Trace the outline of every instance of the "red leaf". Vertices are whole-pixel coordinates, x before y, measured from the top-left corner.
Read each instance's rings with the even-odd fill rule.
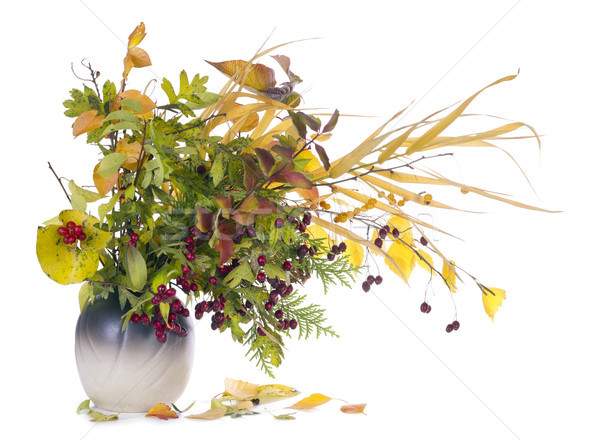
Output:
[[[295,150],[294,148],[280,145],[274,145],[271,150],[278,154],[282,159],[287,160],[292,160]]]
[[[233,196],[215,196],[214,198],[216,203],[222,208],[226,216],[228,216],[233,205]]]
[[[197,214],[197,220],[198,218],[197,226],[201,232],[205,233],[211,231],[214,220],[214,214],[209,212],[205,208],[201,206],[196,206]]]
[[[255,148],[255,153],[257,154],[262,170],[267,176],[275,164],[275,160],[271,153],[265,149],[259,148]]]
[[[315,148],[322,163],[325,169],[325,170],[329,170],[330,166],[329,158],[328,157],[325,150],[321,145],[315,144]]]
[[[273,180],[284,183],[286,183],[296,188],[309,189],[313,188],[312,182],[301,173],[292,171],[282,174],[276,175]]]
[[[255,162],[253,158],[249,154],[245,153],[240,156],[243,162],[244,170],[244,182],[245,188],[250,192],[256,185],[264,176],[262,172]]]

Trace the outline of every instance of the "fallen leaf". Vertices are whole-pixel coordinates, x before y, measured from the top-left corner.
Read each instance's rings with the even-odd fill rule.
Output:
[[[97,115],[97,110],[90,110],[80,114],[75,121],[73,125],[73,136],[76,137],[82,134],[98,128],[102,125],[104,119],[104,115]]]
[[[175,411],[176,411],[179,413],[187,412],[196,402],[197,401],[193,401],[190,405],[185,408],[186,409],[181,410],[173,403],[171,403],[171,405]]]
[[[272,414],[275,419],[282,420],[295,420],[295,416],[294,418],[293,414],[297,414],[295,412],[293,413],[284,414],[280,415],[276,415]]]
[[[263,404],[272,402],[278,400],[289,398],[298,395],[300,392],[294,388],[288,386],[276,384],[272,384],[268,385],[259,386],[255,399],[259,401],[255,404]]]
[[[118,419],[118,414],[106,414],[90,409],[89,404],[90,406],[90,400],[88,399],[79,404],[77,411],[76,409],[77,414],[87,414],[92,418],[91,422],[103,422],[110,421]]]
[[[287,407],[291,409],[306,410],[312,409],[316,407],[324,404],[330,401],[332,399],[329,397],[318,393],[314,393],[291,406]]]
[[[244,400],[253,399],[257,395],[258,391],[258,385],[249,383],[244,381],[227,378],[225,380],[225,392],[240,400]]]
[[[364,414],[364,410],[366,406],[366,403],[363,403],[359,404],[352,404],[344,405],[339,409],[343,412],[347,414]]]
[[[240,402],[239,402],[231,407],[235,410],[242,411],[246,411],[254,407],[255,406],[252,400],[244,400]]]
[[[485,311],[492,320],[493,322],[495,314],[498,310],[506,296],[504,290],[497,288],[489,288],[480,286],[482,293],[482,298]]]
[[[164,420],[180,418],[179,417],[176,412],[171,409],[171,407],[163,403],[159,403],[151,408],[149,412],[144,417],[156,417]]]
[[[213,420],[218,419],[224,416],[228,410],[225,408],[212,408],[200,414],[185,416],[187,418],[194,419],[209,420]]]

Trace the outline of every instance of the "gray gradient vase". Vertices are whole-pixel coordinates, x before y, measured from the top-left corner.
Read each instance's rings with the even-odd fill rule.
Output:
[[[117,296],[111,294],[108,300],[98,298],[92,306],[90,302],[79,317],[76,328],[75,349],[77,367],[82,385],[87,395],[98,408],[118,412],[146,412],[157,403],[169,404],[176,401],[182,394],[188,382],[193,364],[194,346],[193,321],[178,315],[178,322],[188,330],[187,337],[182,337],[170,333],[166,343],[157,342],[152,325],[144,326],[140,323],[129,324],[123,333],[121,317],[125,312],[121,310]]]

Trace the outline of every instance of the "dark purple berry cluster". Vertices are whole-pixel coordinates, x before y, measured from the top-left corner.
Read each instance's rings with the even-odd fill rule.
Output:
[[[135,313],[130,318],[132,323],[140,323],[145,326],[152,324],[155,330],[155,335],[158,341],[162,343],[166,343],[168,332],[183,337],[187,336],[187,329],[178,322],[178,315],[185,317],[189,316],[189,310],[185,308],[179,299],[172,300],[168,295],[172,292],[174,297],[174,289],[168,289],[163,284],[156,290],[160,291],[152,297],[152,304],[156,307],[150,312],[154,312],[154,319],[150,318],[153,316],[146,313],[140,315]],[[166,302],[171,301],[170,306],[170,311],[167,317],[163,316],[158,306],[162,301]],[[160,297],[160,301],[156,302],[157,297]]]

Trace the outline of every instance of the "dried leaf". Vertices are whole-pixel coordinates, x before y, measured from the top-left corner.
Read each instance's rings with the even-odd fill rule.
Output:
[[[90,110],[80,114],[74,122],[73,127],[73,136],[76,137],[82,134],[98,128],[102,126],[104,119],[104,115],[100,115],[96,116],[97,112],[96,110]]]
[[[197,401],[193,401],[190,405],[188,405],[185,409],[181,410],[173,403],[171,403],[171,405],[173,408],[173,409],[179,413],[187,412],[192,407],[193,407],[196,402]]]
[[[310,189],[313,187],[312,182],[303,174],[299,172],[291,171],[290,172],[278,174],[270,179],[271,180],[287,184],[295,188]]]
[[[238,399],[242,400],[253,399],[257,395],[258,391],[258,385],[234,379],[226,378],[225,381],[225,391]]]
[[[202,413],[193,415],[185,416],[185,418],[193,419],[208,420],[213,420],[221,418],[227,413],[228,409],[226,408],[212,408]]]
[[[306,410],[312,409],[316,407],[324,404],[330,401],[332,399],[329,397],[318,393],[314,393],[291,406],[287,407],[291,409]]]
[[[244,400],[242,401],[237,403],[232,406],[233,409],[239,411],[245,411],[249,410],[255,406],[252,400]]]
[[[450,267],[445,261],[443,264],[442,275],[445,281],[451,292],[457,292],[456,281],[456,276],[455,272],[454,267],[450,268]],[[453,260],[448,262],[453,266],[454,266]]]
[[[170,406],[163,403],[159,403],[152,407],[144,417],[156,417],[163,420],[174,419],[179,418],[176,412],[172,410]]]
[[[345,413],[348,414],[364,414],[364,410],[366,406],[366,403],[362,403],[358,404],[350,404],[341,406],[340,410]]]
[[[138,68],[146,67],[152,65],[151,61],[147,52],[140,48],[136,47],[128,48],[128,56],[130,56],[132,61],[133,67]]]
[[[492,320],[494,321],[495,314],[498,310],[506,296],[504,290],[497,288],[488,288],[484,286],[479,285],[482,291],[482,298],[485,311]]]
[[[347,249],[344,254],[349,256],[348,261],[354,266],[358,268],[362,266],[364,259],[364,247],[352,240],[348,239],[343,242],[346,243]]]
[[[130,35],[128,39],[128,48],[131,48],[136,46],[139,45],[146,35],[145,26],[146,25],[142,22],[141,21],[140,25],[135,28]]]
[[[127,90],[118,94],[116,98],[111,105],[111,111],[115,111],[124,108],[132,111],[137,116],[145,119],[149,119],[153,116],[152,111],[156,108],[156,104],[146,95],[135,89]],[[131,104],[128,105],[128,100],[133,100],[138,102],[141,107],[139,108],[132,108]]]
[[[272,415],[275,419],[282,420],[295,420],[295,417],[292,415],[297,413],[295,412],[291,413],[289,413],[280,415],[276,415],[272,414]]]
[[[294,388],[287,386],[276,384],[267,385],[259,386],[257,393],[254,400],[258,400],[257,404],[264,404],[283,399],[289,398],[298,395],[300,392]]]
[[[262,64],[252,64],[242,60],[229,60],[231,61],[217,62],[206,61],[211,65],[216,68],[221,72],[231,78],[245,77],[244,85],[251,87],[256,90],[263,90],[276,86],[275,73],[272,69]]]

